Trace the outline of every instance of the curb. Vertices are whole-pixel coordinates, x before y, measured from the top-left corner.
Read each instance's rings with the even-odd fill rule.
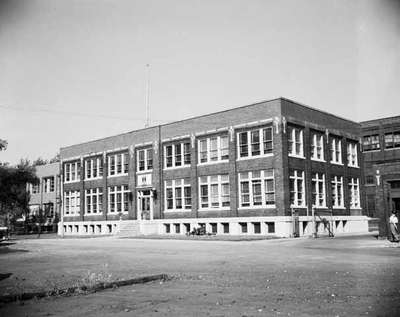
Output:
[[[39,298],[56,296],[65,295],[71,295],[75,293],[92,293],[100,291],[107,289],[136,284],[142,284],[158,280],[168,280],[171,278],[165,274],[159,274],[124,280],[117,281],[106,283],[99,283],[92,286],[88,286],[84,285],[79,287],[73,287],[52,291],[31,292],[27,293],[16,294],[0,296],[0,303],[7,303],[14,302],[20,300],[29,300],[35,298]]]

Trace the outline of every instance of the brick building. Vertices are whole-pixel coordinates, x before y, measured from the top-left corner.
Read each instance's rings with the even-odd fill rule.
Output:
[[[29,184],[27,186],[30,193],[30,202],[29,200],[30,216],[39,214],[39,209],[45,210],[46,214],[46,221],[43,229],[47,231],[53,231],[53,226],[56,222],[60,214],[60,202],[59,204],[60,196],[60,163],[58,162],[44,165],[36,166],[36,176],[40,179],[40,183],[35,185]]]
[[[400,116],[361,122],[362,130],[363,156],[364,164],[365,186],[365,205],[366,215],[380,219],[379,229],[381,235],[386,236],[388,232],[388,219],[392,210],[400,211]]]
[[[284,98],[279,98],[229,110],[135,131],[89,142],[61,148],[63,207],[64,219],[58,230],[68,234],[99,234],[116,232],[130,234],[184,234],[195,226],[205,225],[207,231],[219,234],[271,234],[279,236],[308,235],[312,233],[313,210],[317,216],[316,225],[321,232],[326,230],[327,218],[333,231],[337,233],[352,232],[364,232],[368,230],[367,217],[362,215],[362,167],[359,142],[360,134],[360,124],[305,106]]]

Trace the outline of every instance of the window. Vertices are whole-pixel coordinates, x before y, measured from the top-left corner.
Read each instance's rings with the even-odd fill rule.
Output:
[[[338,138],[332,137],[331,140],[331,163],[342,164],[342,157],[341,140]]]
[[[128,185],[122,185],[120,186],[112,186],[108,187],[108,212],[111,213],[127,213],[129,208],[129,194]]]
[[[124,175],[128,173],[129,160],[129,156],[128,153],[117,153],[119,154],[114,154],[108,155],[108,176],[111,176]]]
[[[363,151],[369,151],[378,150],[380,149],[380,145],[379,136],[378,134],[373,134],[375,135],[364,136],[363,139]]]
[[[325,182],[325,175],[321,173],[313,173],[312,176],[312,203],[314,207],[326,207],[326,203]]]
[[[324,138],[322,134],[318,133],[312,133],[312,138],[311,155],[311,159],[323,161],[324,159]]]
[[[272,169],[267,170],[248,172],[243,172],[239,173],[239,201],[240,207],[259,207],[274,206],[275,202],[274,174]]]
[[[85,179],[92,179],[101,178],[103,175],[103,160],[100,156],[96,158],[92,158],[85,160]],[[113,166],[113,172],[115,172],[115,166]],[[109,165],[110,163],[110,156],[109,158]],[[115,157],[113,161],[115,162]]]
[[[191,158],[190,149],[190,144],[189,142],[187,143],[180,143],[172,145],[168,145],[164,147],[164,154],[165,158],[164,161],[165,168],[176,167],[186,166],[190,165]]]
[[[288,149],[289,155],[299,157],[304,157],[303,146],[303,129],[294,127],[288,127]]]
[[[386,133],[385,134],[385,147],[386,149],[395,148],[400,148],[400,131],[394,131],[396,132]]]
[[[64,166],[64,176],[65,182],[75,182],[80,180],[80,171],[81,165],[79,161],[77,162],[69,163],[65,163]]]
[[[366,179],[366,185],[373,185],[375,182],[375,177],[372,175],[367,175],[365,181]]]
[[[348,185],[350,196],[350,208],[360,208],[359,186],[359,179],[357,178],[350,178],[349,181]]]
[[[199,151],[199,163],[205,163],[212,162],[225,161],[229,159],[229,142],[227,134],[226,136],[218,136],[202,139],[198,141]]]
[[[37,184],[29,184],[29,190],[31,194],[36,194],[40,192],[40,185],[39,183]]]
[[[304,171],[296,170],[291,170],[289,175],[290,195],[290,199],[291,207],[305,207],[305,180]]]
[[[74,215],[79,213],[80,207],[80,191],[67,191],[64,193],[65,199],[65,214],[68,215]]]
[[[354,167],[358,167],[358,162],[357,147],[357,143],[353,142],[348,142],[347,147],[347,156],[348,166]]]
[[[43,192],[46,193],[54,192],[54,186],[55,182],[54,177],[45,177],[47,178],[43,178]]]
[[[344,208],[343,191],[343,177],[339,176],[333,176],[331,181],[332,191],[332,204],[333,208]]]
[[[175,180],[171,180],[165,181],[165,210],[191,210],[191,185],[189,179],[179,179]]]
[[[53,218],[54,216],[54,204],[52,203],[47,203],[43,204],[46,217],[49,218]]]
[[[251,130],[238,133],[238,148],[239,158],[253,157],[265,155],[272,153],[273,146],[272,133],[272,127],[265,127],[267,128],[257,129]]]
[[[102,204],[103,192],[102,188],[94,188],[92,189],[86,189],[86,193],[85,197],[86,201],[86,214],[98,214],[102,213]]]
[[[207,209],[209,208],[214,209],[222,208],[230,206],[230,198],[229,179],[229,175],[222,175],[204,176],[199,178],[200,198],[200,209]]]
[[[148,148],[146,149],[142,149],[137,151],[137,162],[138,160],[137,169],[139,171],[151,171],[153,168],[153,155],[152,148]]]

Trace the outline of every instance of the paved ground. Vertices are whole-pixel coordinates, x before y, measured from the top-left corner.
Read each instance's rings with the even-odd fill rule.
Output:
[[[14,273],[0,282],[1,293],[7,293],[57,288],[104,280],[110,280],[162,273],[169,274],[175,278],[164,283],[156,282],[119,288],[88,295],[42,299],[9,304],[0,307],[0,316],[210,316],[400,316],[400,247],[369,236],[336,238],[246,241],[201,241],[116,239],[112,238],[19,240],[16,244],[0,247],[0,273]]]

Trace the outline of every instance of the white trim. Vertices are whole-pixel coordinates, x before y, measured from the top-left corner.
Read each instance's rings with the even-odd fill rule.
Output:
[[[121,151],[125,151],[129,149],[129,147],[127,146],[123,147],[121,147],[108,150],[105,151],[106,154],[117,152]]]
[[[256,121],[245,123],[234,125],[233,128],[236,129],[250,127],[252,127],[263,124],[273,122],[273,118],[267,118],[269,119],[264,119]]]
[[[87,158],[89,157],[102,155],[106,152],[102,151],[100,152],[96,152],[88,153],[83,155],[83,158]]]
[[[216,135],[198,139],[197,160],[197,166],[201,165],[214,164],[220,162],[225,162],[223,161],[229,162],[229,135]],[[216,139],[217,143],[216,146],[217,160],[211,161],[211,139]],[[206,149],[207,159],[205,162],[201,162],[201,145],[200,145],[202,141],[206,141]],[[228,152],[228,158],[226,159],[222,159],[222,150],[227,150]],[[227,148],[222,148],[222,138],[227,139]]]
[[[237,150],[237,159],[250,158],[256,158],[261,157],[272,154],[273,156],[274,140],[273,126],[267,125],[268,126],[263,126],[238,132],[236,134],[237,141],[236,144]],[[264,153],[265,149],[264,148],[264,144],[266,140],[264,140],[264,130],[270,129],[271,133],[271,140],[267,140],[271,142],[272,146],[271,153]],[[256,155],[251,154],[253,150],[252,146],[253,146],[251,137],[253,132],[258,131],[259,143],[259,150],[260,154]],[[246,134],[247,143],[242,146],[247,146],[247,156],[241,156],[240,147],[241,149],[240,136],[242,134]]]
[[[71,157],[62,159],[62,163],[68,162],[71,161],[79,160],[81,157],[82,156],[74,156],[76,157]]]
[[[165,145],[163,147],[164,154],[163,159],[163,167],[165,170],[172,169],[188,167],[192,164],[185,164],[185,144],[189,144],[189,149],[190,163],[191,161],[191,149],[190,140],[189,142],[185,142],[173,143]],[[181,164],[180,166],[176,166],[176,146],[179,145],[180,149],[180,156]],[[171,158],[172,158],[171,162],[172,166],[167,167],[167,157],[168,159],[167,152],[167,147],[171,147]]]
[[[224,210],[230,210],[231,206],[230,195],[230,181],[229,174],[217,174],[219,175],[198,176],[198,211]],[[212,203],[211,196],[211,185],[217,185],[218,197],[218,207],[210,207]],[[228,198],[229,196],[229,206],[223,206],[222,193],[222,186],[228,184],[229,193]],[[207,207],[202,207],[201,186],[207,186]],[[217,177],[217,182],[211,182],[211,177]],[[206,178],[207,182],[202,184],[201,178]],[[222,181],[222,175],[228,179],[226,181]]]
[[[190,138],[190,134],[186,134],[188,135],[177,136],[166,138],[161,140],[161,143],[165,143],[167,142],[180,140],[188,138],[189,140]],[[190,143],[190,140],[189,141]]]
[[[135,148],[149,146],[149,145],[153,145],[153,142],[152,141],[148,141],[148,142],[139,143],[134,145]]]

